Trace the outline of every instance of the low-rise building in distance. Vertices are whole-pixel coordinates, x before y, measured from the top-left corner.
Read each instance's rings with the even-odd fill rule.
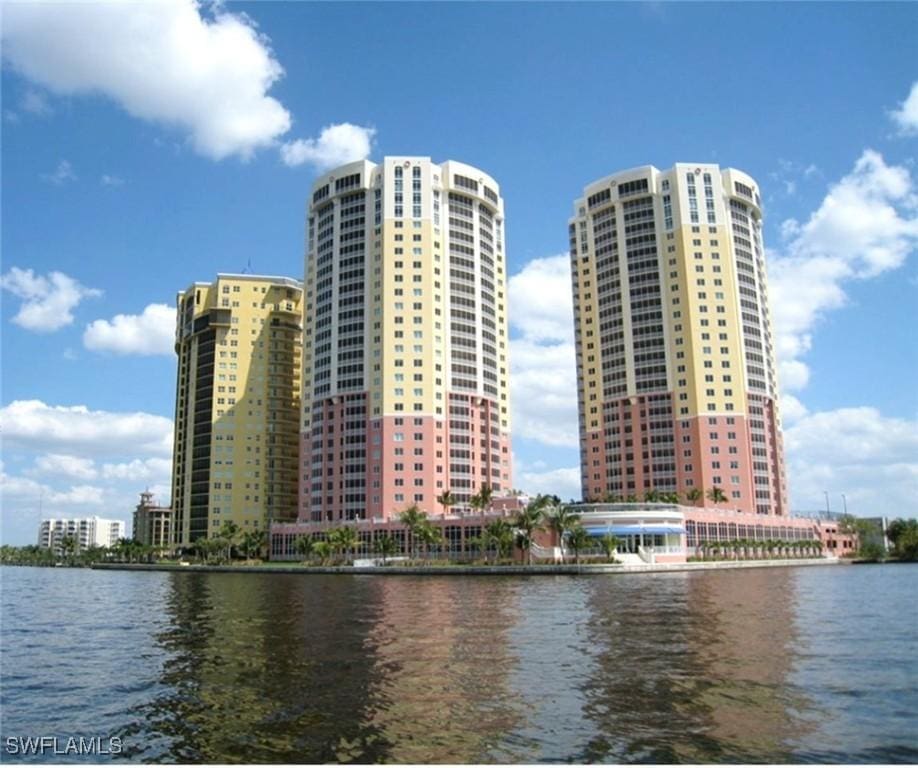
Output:
[[[170,545],[170,538],[172,527],[172,508],[155,505],[152,492],[146,491],[140,494],[140,502],[135,509],[133,515],[133,538],[144,545],[166,550]]]
[[[77,551],[82,551],[92,546],[105,547],[113,547],[125,534],[125,523],[120,520],[112,520],[94,516],[90,517],[62,519],[54,518],[44,519],[39,523],[38,546],[59,551],[62,540],[69,536],[75,540]]]

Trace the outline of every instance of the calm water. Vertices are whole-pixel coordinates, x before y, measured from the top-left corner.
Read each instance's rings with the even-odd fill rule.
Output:
[[[66,569],[2,568],[2,744],[12,735],[120,736],[125,748],[120,760],[186,762],[730,762],[918,762],[918,565],[901,565],[590,577],[400,577],[98,572]]]

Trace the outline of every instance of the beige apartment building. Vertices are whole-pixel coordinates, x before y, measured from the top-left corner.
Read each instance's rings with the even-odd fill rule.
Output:
[[[295,519],[297,512],[297,472],[300,411],[303,290],[300,282],[291,278],[242,274],[219,274],[213,283],[195,283],[177,296],[176,350],[178,358],[172,488],[173,522],[172,542],[179,546],[189,546],[198,538],[215,535],[226,521],[232,521],[243,531],[266,529],[270,522]]]

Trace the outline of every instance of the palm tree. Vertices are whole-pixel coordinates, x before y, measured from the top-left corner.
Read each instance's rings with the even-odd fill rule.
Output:
[[[399,514],[399,520],[408,530],[411,536],[411,549],[413,558],[417,556],[417,538],[421,529],[427,522],[427,515],[418,508],[417,504],[412,504]]]
[[[438,546],[443,543],[443,538],[439,530],[426,519],[420,528],[417,535],[420,542],[424,544],[425,554],[429,558],[430,548]]]
[[[687,491],[685,495],[686,499],[694,505],[697,505],[697,502],[704,498],[704,494],[701,489],[696,487],[692,487]]]
[[[590,535],[583,526],[578,524],[569,531],[567,541],[568,545],[575,555],[575,563],[579,564],[580,551],[588,546],[591,540]]]
[[[385,565],[388,557],[392,556],[398,550],[398,542],[388,533],[374,540],[374,551],[382,556],[383,565]]]
[[[654,489],[650,489],[644,492],[644,502],[651,503],[655,503],[660,501],[660,493]]]
[[[346,562],[352,559],[352,551],[357,545],[359,538],[355,530],[347,526],[343,526],[330,532],[329,537],[329,542],[333,548],[344,553]]]
[[[82,558],[84,562],[90,565],[104,559],[106,549],[103,547],[95,545],[90,545],[82,554]]]
[[[518,543],[526,553],[527,559],[527,564],[532,565],[532,546],[534,533],[542,528],[543,516],[543,509],[546,503],[543,497],[537,497],[535,501],[518,513],[512,524],[518,529]]]
[[[717,486],[714,486],[707,491],[707,498],[715,504],[727,502],[728,500],[722,489]]]
[[[444,493],[437,497],[437,501],[444,509],[445,515],[449,516],[449,511],[452,506],[456,505],[457,501],[456,497],[455,497],[448,488]]]
[[[557,536],[563,564],[564,560],[564,537],[567,532],[580,523],[580,517],[572,512],[570,508],[562,505],[552,505],[546,507],[544,514],[547,523],[549,527]]]
[[[324,563],[328,557],[332,554],[333,548],[330,542],[326,540],[319,540],[314,543],[313,548],[313,552],[318,558],[320,563]]]
[[[314,552],[316,542],[312,538],[310,535],[305,534],[298,537],[295,542],[295,549],[297,553],[303,557],[304,561]]]
[[[602,547],[610,561],[614,561],[614,556],[620,543],[618,538],[611,533],[607,533],[602,537],[601,542]]]
[[[665,503],[672,504],[679,504],[680,498],[678,492],[667,492],[660,495],[660,501]]]
[[[67,535],[59,540],[59,545],[62,557],[71,565],[78,548],[78,543],[75,537]]]
[[[509,523],[504,518],[498,518],[488,523],[483,532],[483,540],[489,550],[492,546],[496,551],[497,558],[509,555],[509,550],[513,542],[513,533]]]
[[[490,509],[494,493],[491,484],[486,483],[481,486],[478,493],[482,506],[483,511],[487,513]]]
[[[266,541],[266,532],[262,530],[256,530],[243,533],[242,544],[246,557],[247,562],[253,550],[258,554]]]
[[[228,520],[223,523],[220,529],[219,538],[225,540],[226,552],[227,561],[232,559],[232,549],[240,532],[239,526],[232,521]]]
[[[471,496],[469,500],[469,506],[480,516],[490,509],[491,502],[493,497],[493,490],[489,484],[484,484],[477,493]]]

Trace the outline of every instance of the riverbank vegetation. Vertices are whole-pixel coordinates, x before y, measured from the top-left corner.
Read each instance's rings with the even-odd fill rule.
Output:
[[[691,562],[738,560],[762,560],[785,559],[819,558],[823,556],[822,543],[818,540],[790,540],[770,539],[764,540],[736,539],[727,541],[711,541],[701,543],[698,547],[700,554],[686,558]]]
[[[18,547],[6,545],[0,546],[0,564],[51,567],[59,566],[76,567],[89,567],[97,563],[109,562],[116,563],[151,563],[157,561],[165,553],[160,549],[144,545],[133,539],[122,538],[112,547],[91,546],[81,550],[73,537],[64,537],[55,549],[31,545]]]
[[[565,550],[572,554],[576,563],[589,562],[616,563],[614,555],[620,542],[613,536],[606,536],[600,540],[590,536],[580,523],[580,518],[564,506],[556,496],[539,495],[525,508],[512,517],[493,519],[484,526],[479,535],[464,540],[461,552],[456,550],[456,543],[445,540],[442,531],[414,504],[399,513],[398,520],[404,527],[403,538],[398,539],[389,533],[376,537],[370,542],[361,542],[356,531],[346,525],[313,535],[305,534],[297,539],[295,548],[303,563],[307,565],[347,565],[353,563],[359,546],[361,557],[377,560],[379,564],[403,566],[428,565],[456,566],[467,565],[496,565],[554,563],[554,547],[547,550],[537,544],[538,533],[545,531],[553,532],[555,539],[565,543],[560,549],[560,562],[565,561]],[[484,510],[490,505],[490,496],[484,492],[472,498],[473,508]]]

